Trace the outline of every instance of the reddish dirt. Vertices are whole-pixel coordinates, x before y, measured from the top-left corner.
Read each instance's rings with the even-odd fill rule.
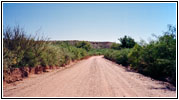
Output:
[[[103,58],[103,56],[94,56],[89,58],[70,65],[66,67],[62,67],[61,69],[57,69],[48,73],[41,74],[37,75],[32,75],[22,81],[19,81],[11,84],[7,84],[3,86],[3,96],[6,97],[176,97],[176,91],[172,91],[168,89],[167,88],[164,82],[154,80],[148,77],[146,77],[138,73],[133,73],[135,72],[128,71],[123,67]]]

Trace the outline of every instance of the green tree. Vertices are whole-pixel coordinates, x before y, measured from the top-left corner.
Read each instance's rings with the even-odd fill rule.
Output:
[[[135,42],[133,38],[132,40],[132,38],[128,36],[124,36],[123,38],[118,39],[121,43],[121,47],[124,48],[133,48],[136,43]]]

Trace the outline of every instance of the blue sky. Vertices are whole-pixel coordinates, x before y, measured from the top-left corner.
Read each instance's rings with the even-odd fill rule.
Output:
[[[141,39],[148,41],[152,36],[151,34],[155,33],[157,35],[161,35],[163,31],[167,31],[167,24],[176,25],[176,3],[62,3],[4,3],[3,6],[3,26],[12,26],[19,25],[24,28],[27,34],[33,34],[38,33],[40,37],[43,35],[50,38],[50,40],[77,40],[100,41],[105,41],[118,42],[118,38],[122,37],[125,35],[131,36],[133,38],[137,41]]]

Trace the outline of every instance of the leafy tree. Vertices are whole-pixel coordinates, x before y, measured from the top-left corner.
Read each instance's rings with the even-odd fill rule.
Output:
[[[118,39],[121,43],[121,47],[124,48],[133,48],[136,43],[135,42],[133,38],[132,40],[132,38],[128,36],[124,36],[123,38]]]

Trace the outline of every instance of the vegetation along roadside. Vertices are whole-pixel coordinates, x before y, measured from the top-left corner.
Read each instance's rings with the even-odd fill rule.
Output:
[[[14,82],[15,81],[20,80],[24,77],[28,77],[29,73],[38,73],[41,71],[45,72],[51,68],[57,68],[62,67],[68,64],[72,61],[83,59],[83,58],[95,55],[104,55],[105,58],[113,61],[124,66],[129,66],[133,70],[156,79],[164,81],[168,81],[174,85],[176,85],[176,27],[169,25],[168,27],[168,31],[164,32],[162,36],[156,36],[156,40],[151,41],[148,43],[143,42],[137,43],[135,40],[128,36],[123,36],[125,37],[119,39],[120,43],[112,43],[110,48],[94,48],[90,42],[84,41],[79,41],[73,44],[72,44],[67,41],[50,41],[44,38],[35,37],[25,34],[25,31],[18,26],[12,29],[8,27],[4,29],[3,34],[3,80],[8,83]]]

